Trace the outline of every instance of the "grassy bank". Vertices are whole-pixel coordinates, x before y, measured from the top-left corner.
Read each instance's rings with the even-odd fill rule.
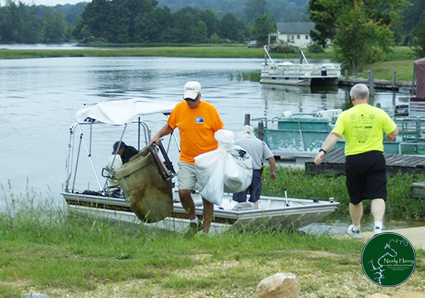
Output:
[[[377,292],[401,297],[408,291],[425,291],[425,251],[417,251],[417,266],[411,278],[401,286],[394,288],[383,288],[371,283],[363,273],[360,261],[364,243],[347,239],[279,232],[248,234],[225,234],[212,237],[202,236],[191,238],[170,232],[147,232],[141,227],[117,224],[98,219],[55,216],[57,210],[34,210],[27,206],[12,217],[7,212],[0,215],[0,297],[19,297],[30,290],[47,294],[52,297],[253,297],[257,284],[264,278],[279,272],[295,273],[302,289],[302,297],[365,297]]]
[[[198,45],[164,46],[138,46],[134,44],[130,44],[125,47],[121,45],[107,44],[91,48],[82,48],[74,50],[16,50],[0,49],[0,59],[50,58],[61,57],[181,57],[204,58],[264,58],[264,52],[262,48],[246,48],[243,44],[209,45],[202,44]],[[386,54],[385,61],[365,66],[365,72],[356,75],[361,78],[367,78],[367,74],[369,70],[374,70],[376,80],[392,80],[392,72],[397,71],[397,81],[404,81],[408,82],[412,79],[414,55],[411,49],[407,47],[395,47],[392,52]],[[334,56],[333,49],[328,49],[323,53],[310,53],[306,48],[305,53],[309,60],[322,59],[327,59],[332,60]],[[272,53],[273,58],[278,59],[293,59],[298,58],[298,54],[292,54]],[[259,80],[259,72],[249,79],[254,80]],[[250,76],[245,73],[240,76]],[[104,48],[96,48],[100,46]]]
[[[367,79],[369,71],[373,69],[374,75],[374,80],[386,80],[392,82],[393,72],[396,72],[396,82],[402,82],[411,83],[413,76],[413,59],[409,60],[391,61],[382,62],[371,64],[366,66],[365,70],[362,72],[357,74],[357,77]]]
[[[51,49],[38,50],[16,49],[18,50],[0,49],[0,59],[13,59],[36,58],[61,57],[123,57],[127,56],[138,57],[150,57],[154,56],[161,57],[185,57],[208,58],[264,58],[264,52],[263,48],[248,48],[242,45],[235,45],[217,46],[207,45],[187,46],[137,47],[133,45],[126,47],[119,47],[112,45],[103,45],[102,49],[98,47],[88,48],[83,47],[71,50],[49,50]],[[306,53],[309,59],[333,59],[333,49],[328,49],[323,53],[310,53],[306,49]],[[283,53],[272,53],[273,58],[279,59],[286,58],[291,59],[300,57],[298,53],[285,54]]]
[[[256,287],[261,280],[278,272],[290,272],[295,274],[302,288],[301,297],[366,297],[374,293],[381,293],[395,297],[406,297],[408,291],[425,292],[425,251],[417,251],[417,265],[411,278],[402,285],[394,288],[383,288],[374,284],[364,275],[360,261],[364,243],[342,237],[304,235],[296,232],[266,231],[262,233],[226,234],[210,237],[202,235],[191,238],[171,232],[151,231],[135,225],[126,225],[96,218],[69,217],[49,199],[40,198],[41,195],[30,190],[25,194],[18,196],[3,190],[1,199],[8,202],[0,212],[0,297],[19,297],[31,289],[47,294],[51,297],[253,297]],[[279,167],[277,181],[273,182],[266,179],[264,189],[267,194],[282,194],[282,187],[287,186],[290,196],[327,199],[331,195],[341,202],[341,208],[336,213],[337,217],[347,213],[347,200],[343,177],[306,175],[303,171]],[[393,205],[402,204],[405,210],[413,214],[425,206],[413,205],[414,200],[408,197],[408,189],[411,182],[425,178],[403,175],[389,180],[390,201],[389,210],[403,210]],[[45,200],[44,205],[36,203]]]
[[[147,57],[151,56],[162,57],[185,57],[208,58],[263,58],[263,50],[258,48],[254,49],[250,49],[243,47],[151,47],[135,48],[132,47],[128,48],[120,48],[84,49],[84,48],[72,50],[16,50],[0,49],[0,59],[40,58],[55,57],[124,57],[128,56],[135,57]]]
[[[270,195],[283,196],[283,188],[287,188],[289,197],[327,200],[333,196],[340,204],[340,208],[334,212],[333,217],[338,218],[347,214],[349,199],[345,184],[345,176],[325,175],[307,175],[303,169],[294,169],[286,167],[280,167],[277,173],[278,179],[274,181],[266,179],[263,185],[263,194]],[[386,218],[412,220],[423,220],[425,217],[425,200],[412,198],[410,195],[410,185],[415,182],[425,181],[425,175],[400,174],[394,177],[388,177],[388,200],[386,212]],[[370,214],[370,202],[366,200],[364,205],[366,214]],[[266,172],[263,177],[269,177]]]

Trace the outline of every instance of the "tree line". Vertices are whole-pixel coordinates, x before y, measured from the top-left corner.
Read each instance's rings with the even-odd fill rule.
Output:
[[[190,7],[185,7],[174,12],[165,6],[158,6],[158,1],[152,0],[94,0],[89,3],[79,3],[75,5],[59,5],[52,7],[29,5],[11,0],[6,0],[5,6],[0,7],[0,43],[58,43],[73,40],[80,42],[137,43],[154,43],[163,42],[167,43],[236,42],[244,42],[250,38],[266,41],[267,34],[275,30],[275,25],[270,16],[265,14],[265,0],[247,0],[246,5],[247,18],[253,20],[248,23],[231,11],[220,17],[210,9],[202,9]]]
[[[312,38],[319,44],[324,47],[331,42],[335,50],[337,61],[342,62],[345,67],[355,72],[362,70],[364,65],[383,60],[394,45],[407,45],[412,46],[417,58],[425,56],[425,1],[421,0],[334,0],[310,0],[309,5],[310,18],[315,24],[315,31],[311,32]]]
[[[246,23],[234,13],[228,12],[220,18],[210,9],[201,9],[190,7],[185,7],[173,12],[167,6],[158,6],[158,1],[152,0],[94,0],[87,5],[75,30],[75,37],[82,42],[91,41],[122,43],[191,43],[244,42],[248,39],[254,38],[266,41],[267,34],[275,30],[275,25],[264,11],[265,0],[247,0],[246,7],[248,13],[254,11],[253,23]]]
[[[249,0],[213,0],[215,1],[207,0],[158,0],[159,6],[166,6],[173,12],[177,11],[185,7],[191,7],[201,9],[210,9],[220,18],[230,12],[235,14],[246,23],[251,22],[251,16],[245,12]],[[309,0],[265,0],[266,4],[268,8],[268,12],[271,18],[275,21],[285,21],[289,22],[298,21],[298,22],[305,21],[309,22],[308,5]]]
[[[12,0],[6,0],[5,5],[0,7],[0,43],[57,43],[66,42],[74,39],[73,34],[73,30],[79,19],[87,3],[79,3],[75,5],[58,5],[54,7],[38,6],[33,5],[29,6],[21,2],[16,2]]]

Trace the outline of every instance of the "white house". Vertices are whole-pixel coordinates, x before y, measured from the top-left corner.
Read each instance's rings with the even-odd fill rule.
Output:
[[[310,31],[314,29],[314,22],[277,22],[277,29],[276,40],[278,41],[285,42],[289,44],[294,46],[303,48],[308,46],[312,41],[310,35]]]

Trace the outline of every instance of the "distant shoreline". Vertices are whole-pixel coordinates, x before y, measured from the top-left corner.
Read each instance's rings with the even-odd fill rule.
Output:
[[[0,48],[0,60],[7,59],[55,58],[58,57],[175,57],[198,58],[255,58],[259,59],[264,58],[264,52],[262,48],[248,48],[241,44],[207,45],[179,45],[167,46],[153,45],[142,47],[136,44],[88,44],[87,47],[79,45],[74,49],[8,49]],[[392,53],[388,53],[387,61],[383,61],[368,65],[366,65],[363,72],[356,75],[359,79],[366,79],[370,70],[374,70],[374,79],[381,80],[391,81],[394,72],[397,72],[397,82],[408,82],[412,80],[414,56],[412,50],[407,47],[395,47]],[[332,61],[334,54],[333,49],[326,49],[325,53],[309,53],[307,49],[305,54],[310,60],[321,60],[326,59]],[[298,58],[299,54],[292,54],[272,53],[272,57],[276,59],[294,59]]]

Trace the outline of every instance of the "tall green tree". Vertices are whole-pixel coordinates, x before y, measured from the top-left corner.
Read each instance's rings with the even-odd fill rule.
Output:
[[[11,0],[7,0],[5,6],[1,8],[0,21],[0,37],[3,42],[21,42],[20,33],[22,25],[22,11],[15,2]],[[19,6],[24,6],[20,2]]]
[[[21,25],[21,30],[19,34],[19,38],[20,42],[24,43],[28,43],[32,44],[33,43],[46,42],[45,37],[46,33],[43,25],[46,21],[46,15],[43,19],[37,17],[38,8],[34,5],[30,6],[26,6],[20,3],[19,8],[21,11],[21,15],[23,18]],[[58,38],[54,38],[59,42],[63,42],[65,38],[60,39],[62,38]]]
[[[207,28],[206,23],[200,20],[194,30],[194,41],[197,42],[204,42],[207,40],[208,36]]]
[[[354,0],[353,6],[346,6],[344,10],[339,12],[340,14],[336,23],[337,31],[334,41],[335,50],[338,60],[344,63],[352,70],[356,73],[367,63],[371,63],[382,58],[383,53],[388,52],[393,44],[393,34],[388,25],[372,20],[369,16],[363,0]]]
[[[415,37],[413,40],[413,49],[417,58],[424,58],[425,56],[425,12],[422,13],[422,18],[416,28]]]
[[[392,19],[397,13],[401,13],[402,7],[408,3],[403,0],[313,0],[310,3],[310,12],[312,20],[315,21],[315,28],[317,31],[317,35],[313,34],[313,38],[323,45],[332,40],[333,45],[335,46],[337,59],[342,62],[350,69],[356,72],[362,69],[364,64],[379,60],[385,53],[389,51],[394,41],[393,33],[391,30]]]
[[[104,39],[109,42],[122,43],[127,43],[133,41],[130,35],[131,29],[131,23],[130,19],[131,9],[131,1],[127,0],[113,0],[108,4],[109,8],[107,12],[106,20],[107,20],[105,25],[107,29],[103,31],[100,37]]]
[[[252,38],[257,40],[264,44],[268,43],[268,34],[274,32],[276,32],[276,25],[275,23],[270,21],[269,19],[270,19],[269,15],[265,14],[255,20],[255,22],[254,26],[252,30]]]
[[[220,22],[219,20],[210,9],[206,9],[198,12],[197,17],[200,20],[204,22],[207,28],[207,35],[208,39],[212,35],[218,32],[220,27]]]
[[[112,13],[111,8],[110,2],[107,0],[92,0],[86,7],[82,14],[81,18],[81,22],[77,26],[75,32],[76,37],[80,40],[84,40],[92,38],[102,39],[106,39],[108,35],[110,15]]]
[[[402,25],[403,41],[403,45],[411,45],[414,37],[417,36],[417,30],[420,25],[422,21],[423,14],[425,11],[425,1],[421,0],[408,0],[411,4],[405,8],[402,15]]]
[[[268,13],[266,0],[247,0],[245,6],[245,19],[248,24],[254,24],[257,19],[264,15]]]
[[[154,41],[163,41],[167,42],[169,41],[166,35],[165,34],[167,31],[172,25],[173,19],[172,14],[169,8],[165,7],[160,7],[155,10],[154,14],[154,18],[156,22],[156,26],[155,26],[150,30],[152,38],[151,40]]]
[[[219,34],[221,38],[230,39],[228,40],[243,42],[245,38],[246,34],[246,28],[242,20],[238,18],[235,14],[231,13],[227,13],[222,19],[220,23],[220,32]]]
[[[190,43],[194,41],[194,37],[195,27],[197,24],[196,19],[196,15],[198,10],[191,8],[187,7],[178,11],[174,14],[173,32],[173,36],[171,38],[173,42],[182,43]]]
[[[60,11],[56,12],[52,10],[47,13],[44,19],[43,25],[44,29],[44,42],[48,43],[51,42],[58,43],[63,42],[68,40],[67,33],[67,24],[62,13]]]
[[[75,34],[79,40],[96,41],[96,40],[121,43],[134,42],[148,42],[160,39],[158,29],[162,27],[158,20],[160,15],[156,13],[157,0],[94,0],[85,7],[86,8],[82,14],[81,21],[75,30]],[[166,13],[166,9],[162,10]]]
[[[335,23],[338,17],[339,11],[343,4],[343,0],[310,0],[309,5],[310,18],[315,24],[315,30],[310,32],[312,39],[318,43],[323,47],[327,47],[328,41],[333,39],[336,33],[336,29]]]

